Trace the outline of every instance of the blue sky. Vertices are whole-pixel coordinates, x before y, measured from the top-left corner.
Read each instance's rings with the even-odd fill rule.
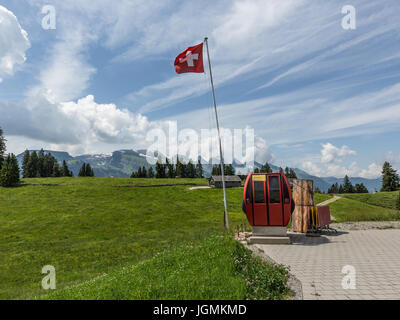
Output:
[[[70,0],[58,1],[25,0],[21,1],[0,1],[0,123],[6,134],[9,152],[20,153],[26,148],[41,148],[68,151],[73,154],[92,153],[108,153],[121,148],[145,148],[144,138],[150,129],[165,127],[169,120],[178,121],[179,129],[191,128],[197,130],[210,128],[210,113],[211,99],[207,74],[175,75],[173,65],[174,58],[185,48],[199,43],[208,35],[222,126],[229,129],[254,128],[257,139],[256,161],[270,161],[276,165],[297,167],[320,176],[342,176],[346,174],[371,178],[377,177],[383,162],[387,159],[400,170],[400,81],[399,3],[395,0],[374,2],[358,1],[279,0],[217,1],[86,1]],[[56,8],[56,30],[42,29],[42,7],[49,4]],[[356,8],[356,30],[342,29],[342,7],[349,4]]]

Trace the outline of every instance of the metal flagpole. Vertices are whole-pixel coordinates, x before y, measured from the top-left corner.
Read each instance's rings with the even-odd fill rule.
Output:
[[[229,229],[229,221],[227,205],[226,194],[225,180],[224,173],[224,161],[222,147],[220,132],[218,116],[217,109],[215,94],[214,86],[213,81],[211,65],[209,51],[208,44],[208,40],[207,36],[204,40],[204,41],[206,45],[208,60],[210,76],[212,91],[214,107],[215,112],[217,129],[218,133],[219,143],[219,147],[221,163],[222,182],[223,186],[224,200],[225,215],[226,227],[228,231]]]

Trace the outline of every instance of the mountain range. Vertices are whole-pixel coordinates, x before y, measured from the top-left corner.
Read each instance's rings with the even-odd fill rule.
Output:
[[[104,154],[82,155],[74,157],[67,152],[45,150],[45,153],[51,153],[61,164],[64,159],[76,177],[83,163],[89,163],[93,168],[96,177],[130,177],[133,171],[136,171],[143,166],[147,168],[151,166],[147,161],[146,150],[121,150],[115,151],[111,154]],[[326,192],[331,185],[336,183],[343,184],[343,178],[329,177],[320,177],[314,176],[298,168],[293,168],[298,178],[303,179],[313,180],[315,188],[318,188],[323,191]],[[380,190],[382,182],[381,178],[375,179],[369,179],[357,177],[349,177],[353,185],[363,183],[370,192]],[[234,160],[233,165],[237,172],[246,172],[247,168]],[[203,167],[205,177],[210,177],[212,169],[212,164],[204,164]],[[271,169],[275,172],[279,172],[279,167],[270,164]],[[21,166],[23,157],[23,153],[16,156]],[[262,164],[255,162],[253,166],[261,168]]]

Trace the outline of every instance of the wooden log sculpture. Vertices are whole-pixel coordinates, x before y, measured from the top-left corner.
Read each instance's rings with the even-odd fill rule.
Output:
[[[314,186],[313,180],[302,180],[292,179],[293,189],[293,199],[295,203],[295,209],[292,216],[292,228],[294,232],[306,233],[308,228],[310,210],[314,205]]]

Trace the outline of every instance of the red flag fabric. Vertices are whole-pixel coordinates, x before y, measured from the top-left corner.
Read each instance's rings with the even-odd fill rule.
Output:
[[[187,48],[186,50],[181,53],[176,57],[174,65],[175,65],[175,70],[178,74],[191,72],[194,73],[204,73],[203,56],[203,43],[202,43],[195,46]]]

